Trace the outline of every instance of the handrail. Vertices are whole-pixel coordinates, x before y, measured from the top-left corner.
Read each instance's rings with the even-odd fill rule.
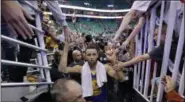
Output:
[[[47,53],[47,56],[52,55],[54,55],[53,51],[52,53]]]
[[[34,26],[30,24],[28,24],[29,26],[30,27],[34,30],[40,32],[40,33],[44,33],[44,31],[40,29],[39,29]]]
[[[122,16],[100,16],[88,15],[76,14],[75,13],[75,17],[79,17],[90,18],[105,19],[121,19],[124,17]],[[44,14],[48,15],[52,15],[52,13],[50,12],[44,12]],[[72,14],[65,14],[65,16],[73,17],[74,15]]]
[[[22,83],[1,83],[1,87],[10,87],[23,86],[27,86],[40,85],[52,85],[54,83],[52,82],[33,82],[35,83],[28,82],[24,83],[26,82]]]
[[[145,101],[150,102],[148,98],[144,96],[141,92],[134,88],[134,89],[139,95],[143,97]]]
[[[41,70],[35,70],[31,71],[26,72],[28,73],[31,73],[38,72]]]
[[[35,49],[35,50],[39,50],[47,52],[47,50],[33,45],[20,41],[9,37],[7,37],[3,35],[1,35],[2,40],[10,41],[11,42],[16,43],[20,45],[24,46]]]
[[[130,9],[126,9],[112,10],[99,9],[89,8],[85,7],[73,6],[60,4],[61,9],[62,8],[73,9],[77,10],[90,11],[99,12],[112,13],[121,13],[130,11]]]
[[[18,66],[31,67],[38,68],[51,69],[51,67],[47,66],[43,66],[32,64],[19,62],[12,61],[6,60],[1,60],[1,63],[7,65],[13,65]]]

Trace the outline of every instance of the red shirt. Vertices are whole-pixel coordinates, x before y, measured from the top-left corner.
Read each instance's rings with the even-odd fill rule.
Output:
[[[185,0],[179,0],[183,3],[185,3]]]
[[[168,102],[184,102],[184,100],[175,90],[171,90],[173,91],[168,92],[166,96]]]

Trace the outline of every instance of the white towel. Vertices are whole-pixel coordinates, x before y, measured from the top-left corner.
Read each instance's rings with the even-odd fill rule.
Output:
[[[82,68],[82,72],[81,75],[82,83],[81,81],[82,85],[83,93],[83,97],[85,97],[92,96],[93,94],[92,79],[91,72],[88,62],[85,62],[85,63]],[[102,87],[105,82],[107,82],[107,79],[106,70],[104,66],[101,62],[98,61],[96,67],[96,78],[98,86],[98,87]]]

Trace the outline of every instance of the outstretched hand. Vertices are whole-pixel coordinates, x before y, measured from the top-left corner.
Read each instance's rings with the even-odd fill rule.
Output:
[[[64,30],[64,34],[65,36],[68,40],[72,40],[73,34],[71,30],[68,26],[65,26],[63,30]]]
[[[28,39],[32,39],[32,37],[34,34],[32,30],[28,25],[28,23],[26,19],[26,18],[30,20],[34,20],[21,6],[18,2],[14,1],[3,0],[2,3],[2,15],[9,28],[12,32],[14,34],[18,36],[19,35],[23,37],[25,39],[30,38]]]
[[[165,91],[165,92],[169,92],[175,89],[175,83],[170,76],[165,76],[163,79],[164,84],[165,88],[164,87]]]
[[[64,34],[65,38],[65,43],[68,47],[69,48],[75,45],[74,39],[74,35],[71,33],[70,35],[66,34]]]
[[[121,49],[127,49],[129,42],[127,40],[123,42],[121,46]]]

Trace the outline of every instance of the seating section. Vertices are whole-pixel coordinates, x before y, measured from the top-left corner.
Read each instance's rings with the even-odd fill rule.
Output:
[[[82,33],[83,32],[87,34],[89,34],[96,35],[101,33],[102,34],[110,34],[115,32],[117,28],[117,23],[112,21],[103,21],[97,20],[99,21],[82,21],[74,23],[68,23],[69,26],[73,31],[74,32]]]

